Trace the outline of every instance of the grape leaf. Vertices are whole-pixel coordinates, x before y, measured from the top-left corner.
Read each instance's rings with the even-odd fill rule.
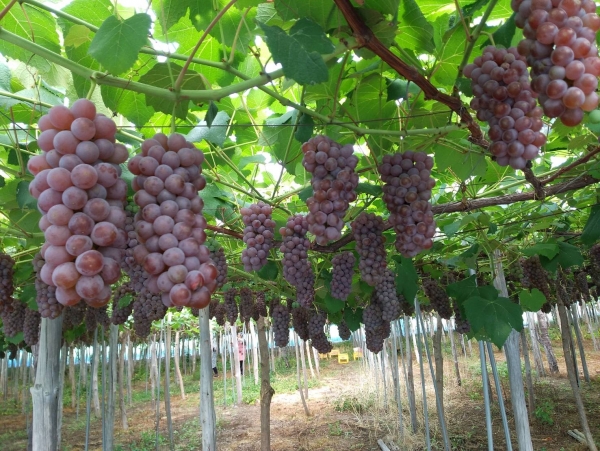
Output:
[[[150,119],[154,113],[154,109],[146,103],[146,95],[128,90],[101,85],[101,91],[102,99],[107,107],[113,111],[118,112],[138,127],[145,125]]]
[[[296,19],[299,17],[306,17],[311,19],[317,23],[325,30],[347,24],[341,13],[334,3],[321,0],[279,0],[275,2],[275,8],[282,19],[287,21]]]
[[[29,190],[29,181],[21,180],[17,186],[17,190],[16,197],[18,204],[21,209],[29,208],[33,209],[37,208],[37,200],[30,195]]]
[[[301,43],[302,47],[309,52],[316,52],[321,54],[325,54],[333,52],[335,48],[333,44],[318,24],[307,18],[300,18],[292,27],[289,32],[289,36],[297,40]]]
[[[259,22],[259,25],[265,33],[267,45],[276,63],[281,63],[285,76],[295,80],[298,84],[307,85],[328,81],[328,70],[321,56],[315,51],[309,50],[304,47],[305,43],[301,37],[289,35],[282,29],[277,26],[269,26]]]
[[[353,332],[359,329],[362,319],[362,308],[359,308],[354,311],[348,308],[344,309],[344,319],[349,328]]]
[[[530,291],[528,290],[522,290],[519,294],[519,298],[520,304],[524,311],[537,312],[547,300],[544,294],[535,288]]]
[[[325,307],[328,313],[335,313],[339,312],[344,308],[345,304],[343,301],[336,299],[328,292],[326,296],[324,301]]]
[[[187,139],[192,142],[198,142],[202,140],[205,140],[214,144],[222,148],[227,136],[227,129],[229,121],[229,115],[223,111],[218,111],[212,122],[211,126],[207,126],[205,121],[201,121],[200,124],[193,128],[187,136]]]
[[[81,25],[76,24],[71,27],[68,33],[65,37],[64,43],[66,48],[69,46],[78,47],[81,45],[92,41],[92,32],[88,27]]]
[[[476,294],[477,292],[476,276],[474,275],[455,283],[449,284],[446,288],[448,295],[454,299],[460,304],[464,303],[467,299]]]
[[[418,276],[413,264],[412,260],[401,256],[396,255],[392,258],[396,261],[396,277],[395,279],[397,292],[403,295],[404,297],[409,303],[413,301],[418,291]]]
[[[278,267],[276,263],[272,261],[268,261],[266,265],[261,268],[257,273],[258,276],[265,280],[270,280],[272,281],[277,279],[279,272]]]
[[[546,243],[539,243],[532,246],[528,248],[522,250],[523,254],[527,256],[539,255],[550,259],[554,258],[559,252],[559,247],[557,243],[553,242]]]
[[[540,258],[542,265],[547,271],[554,272],[557,270],[559,264],[564,270],[572,266],[578,266],[582,264],[584,260],[580,251],[577,247],[565,242],[559,241],[557,243],[559,250],[557,254],[551,259],[543,257]]]
[[[302,113],[298,121],[297,128],[294,137],[297,141],[303,143],[307,141],[312,137],[314,125],[314,121],[312,116]]]
[[[433,27],[424,16],[418,4],[415,0],[405,0],[401,2],[399,10],[400,16],[400,23],[398,37],[398,44],[405,48],[409,48],[418,52],[426,51],[432,54],[434,50],[433,37]]]
[[[600,204],[596,204],[591,207],[591,211],[580,238],[581,242],[589,246],[590,246],[597,242],[600,237]]]
[[[192,3],[191,1],[179,0],[160,0],[152,2],[152,7],[161,26],[163,34],[165,33],[183,17],[186,15],[188,8]]]
[[[131,294],[127,294],[121,298],[118,303],[118,308],[121,309],[122,309],[128,306],[133,300],[133,298]]]
[[[517,331],[521,331],[523,327],[522,315],[523,311],[519,305],[512,302],[506,298],[499,297],[493,300],[484,298],[480,296],[472,296],[464,302],[465,311],[473,333],[486,335],[497,346],[501,348],[513,329]]]
[[[116,75],[121,74],[132,67],[137,59],[139,51],[148,41],[148,36],[152,20],[149,15],[144,13],[139,13],[123,21],[112,15],[107,18],[100,27],[89,47],[88,52],[94,58],[110,72]]]

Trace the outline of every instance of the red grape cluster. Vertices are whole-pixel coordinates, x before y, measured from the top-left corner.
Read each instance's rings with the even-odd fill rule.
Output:
[[[351,338],[351,332],[348,326],[345,321],[342,320],[338,325],[338,330],[340,338],[345,341]]]
[[[314,274],[308,256],[308,251],[310,243],[306,236],[308,229],[308,223],[306,218],[301,215],[296,215],[289,218],[285,227],[280,228],[280,234],[284,238],[279,250],[284,254],[283,261],[283,268],[284,278],[297,289],[297,300],[303,307],[309,307],[312,303],[314,299]]]
[[[466,318],[463,318],[462,314],[457,304],[455,302],[453,305],[453,309],[455,321],[455,328],[456,332],[463,334],[468,334],[471,330],[470,324]]]
[[[238,307],[236,301],[236,295],[238,294],[236,289],[228,289],[224,294],[224,305],[226,313],[227,319],[231,325],[235,324],[238,318]]]
[[[566,307],[570,307],[573,302],[575,302],[575,298],[574,294],[571,290],[575,288],[574,284],[561,268],[559,267],[557,272],[557,276],[554,284],[556,299]]]
[[[64,305],[75,305],[82,299],[94,307],[105,305],[109,302],[111,292],[110,285],[118,280],[121,274],[122,251],[126,245],[124,202],[127,192],[127,183],[120,178],[121,170],[119,165],[128,159],[128,150],[121,144],[115,144],[116,124],[109,118],[96,112],[94,104],[85,98],[75,101],[70,109],[61,105],[54,106],[37,122],[41,131],[37,141],[44,154],[29,158],[28,169],[35,177],[29,186],[30,194],[38,200],[38,208],[43,215],[39,223],[46,240],[40,252],[46,262],[39,273],[43,282],[56,288],[56,299]]]
[[[600,18],[596,13],[596,3],[591,0],[512,0],[511,5],[516,14],[515,22],[518,27],[522,28],[525,39],[520,42],[518,47],[519,53],[527,57],[527,63],[531,67],[532,89],[539,94],[539,102],[543,107],[545,115],[552,118],[558,117],[565,126],[575,126],[583,120],[583,111],[591,111],[597,108],[599,100],[596,90],[600,73],[600,60],[596,43],[596,33],[600,28]]]
[[[306,201],[309,212],[307,216],[309,231],[315,235],[317,244],[324,245],[341,237],[341,231],[344,225],[343,219],[350,203],[358,198],[355,190],[359,179],[354,170],[359,160],[353,153],[355,148],[350,144],[342,146],[326,136],[318,135],[302,145],[303,157],[302,163],[305,169],[312,174],[311,184],[313,189],[313,196]]]
[[[21,302],[17,299],[13,299],[10,304],[6,304],[0,313],[0,316],[2,320],[4,336],[8,337],[13,337],[23,330],[24,319],[27,308],[25,304]]]
[[[525,58],[519,55],[518,48],[500,49],[487,45],[482,55],[477,57],[472,64],[466,65],[462,73],[470,79],[473,92],[471,106],[477,113],[477,118],[482,121],[487,121],[490,127],[488,133],[491,143],[488,149],[497,163],[501,166],[509,165],[516,169],[524,169],[528,161],[532,160],[538,156],[540,147],[546,143],[546,136],[540,131],[543,125],[541,117],[543,113],[542,109],[536,106],[536,94],[530,85]]]
[[[383,199],[390,214],[389,221],[396,233],[396,249],[405,257],[410,258],[415,256],[422,250],[431,248],[433,244],[432,239],[435,233],[436,227],[430,202],[432,189],[435,185],[435,181],[430,175],[434,162],[433,158],[421,152],[406,151],[392,155],[385,155],[378,169],[382,180],[386,183],[383,188]]]
[[[384,321],[382,325],[378,329],[372,330],[367,330],[365,327],[365,345],[371,352],[378,353],[383,350],[384,340],[389,337],[391,332],[391,328],[390,323]]]
[[[240,288],[240,308],[239,306],[241,320],[247,324],[251,319],[254,307],[254,295],[251,289],[247,287]]]
[[[8,254],[0,254],[0,308],[11,303],[14,290],[13,279],[13,269],[15,262]]]
[[[292,326],[299,337],[303,340],[307,340],[309,337],[308,323],[310,318],[310,312],[305,308],[300,306],[292,309]]]
[[[423,282],[423,287],[425,294],[429,300],[431,305],[443,319],[449,320],[452,316],[453,312],[450,302],[450,300],[445,290],[433,279],[425,279]]]
[[[289,326],[290,314],[286,306],[279,304],[274,307],[271,312],[272,326],[274,335],[274,339],[275,343],[278,347],[287,347],[289,340]]]
[[[210,249],[210,257],[218,271],[218,275],[216,281],[216,289],[220,288],[227,283],[227,271],[228,267],[225,255],[223,248],[219,246],[218,249]]]
[[[600,243],[591,247],[589,251],[589,258],[590,260],[589,271],[592,281],[597,289],[600,285]]]
[[[588,282],[587,277],[587,273],[583,271],[579,271],[579,272],[575,274],[575,280],[577,287],[578,291],[579,291],[584,302],[590,302],[591,300],[590,291]]]
[[[81,324],[84,319],[86,311],[88,307],[86,303],[81,303],[81,302],[65,310],[64,314],[63,325],[63,331],[70,330],[75,328]]]
[[[332,260],[332,265],[333,267],[331,284],[330,287],[332,296],[337,299],[345,301],[350,293],[352,288],[352,279],[354,271],[353,270],[355,262],[355,258],[353,253],[349,251],[336,255]]]
[[[133,202],[129,202],[125,208],[126,217],[125,228],[128,238],[127,246],[125,252],[125,257],[122,262],[121,267],[126,272],[129,277],[132,289],[135,293],[139,293],[149,277],[148,273],[144,271],[143,267],[138,263],[134,257],[134,250],[139,244],[135,230],[135,215],[139,209]]]
[[[333,347],[329,341],[324,331],[324,327],[326,323],[326,316],[324,312],[318,311],[313,311],[308,321],[307,327],[312,346],[320,353],[324,354],[330,352]]]
[[[221,303],[220,303],[215,307],[214,316],[216,321],[219,326],[224,326],[226,321],[227,308],[226,308],[225,304]]]
[[[202,308],[209,304],[211,295],[216,288],[217,269],[211,261],[208,248],[204,246],[206,222],[202,214],[203,203],[197,192],[205,187],[206,181],[200,172],[205,155],[179,134],[165,135],[160,133],[142,143],[141,153],[129,160],[128,169],[135,175],[132,185],[135,192],[134,201],[141,208],[135,218],[135,228],[139,244],[133,251],[134,258],[150,276],[146,287],[154,294],[162,294],[162,302],[167,306],[188,306]]]
[[[384,223],[381,217],[371,213],[362,212],[351,224],[351,226],[356,244],[356,250],[359,255],[359,272],[363,281],[372,286],[380,281],[384,270],[387,266],[385,245],[384,247],[385,239],[382,234],[384,229]]]
[[[112,311],[111,320],[112,324],[117,325],[123,324],[127,321],[133,310],[134,301],[133,303],[132,299],[128,304],[123,307],[119,307],[119,304],[122,298],[129,294],[136,292],[132,287],[132,283],[131,281],[117,287],[113,295]]]
[[[57,301],[55,293],[56,288],[43,282],[40,276],[40,272],[45,263],[39,252],[34,257],[32,262],[34,270],[36,274],[35,284],[36,294],[36,302],[42,318],[56,319],[62,313],[63,305]]]
[[[332,351],[333,347],[332,343],[329,341],[325,332],[321,332],[315,336],[311,337],[311,343],[314,348],[321,354],[327,354]]]
[[[39,340],[41,317],[40,313],[36,310],[32,310],[28,308],[26,308],[24,319],[23,328],[23,336],[24,341],[28,346],[32,346],[37,344]]]
[[[523,274],[522,285],[527,288],[536,288],[543,293],[549,302],[551,298],[551,294],[549,286],[548,276],[545,270],[542,266],[538,255],[534,255],[526,259],[524,258],[519,259]]]
[[[147,337],[150,333],[153,321],[162,319],[166,315],[167,309],[162,300],[160,295],[150,292],[145,286],[133,303],[133,311],[134,331],[137,336],[141,338]]]
[[[111,323],[111,319],[108,315],[108,305],[107,305],[94,309],[97,317],[97,322],[106,329],[108,329]]]
[[[382,319],[385,321],[392,321],[398,318],[401,312],[401,307],[396,290],[395,275],[392,271],[386,268],[383,273],[381,281],[376,284],[372,297],[372,303],[376,303],[381,308]]]
[[[253,317],[257,322],[260,316],[264,317],[268,316],[266,307],[265,298],[265,292],[256,292],[256,299],[255,303],[253,307]]]
[[[245,271],[259,271],[267,262],[268,255],[273,243],[275,223],[271,218],[272,212],[272,207],[261,201],[256,204],[239,209],[245,226],[243,240],[247,247],[242,252],[242,261]]]

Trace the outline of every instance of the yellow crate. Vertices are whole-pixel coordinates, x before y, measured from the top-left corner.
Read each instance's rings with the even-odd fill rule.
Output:
[[[329,353],[330,357],[334,357],[339,355],[340,353],[338,349],[334,349]]]
[[[355,349],[353,353],[353,360],[356,360],[358,358],[363,358],[363,353],[361,349]]]
[[[320,352],[319,357],[321,359],[329,359],[329,354],[321,354]]]
[[[338,356],[338,363],[342,364],[346,364],[349,363],[349,357],[347,353],[340,353]]]

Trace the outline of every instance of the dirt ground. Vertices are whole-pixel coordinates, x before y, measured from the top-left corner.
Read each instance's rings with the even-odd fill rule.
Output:
[[[403,407],[404,446],[400,447],[399,421],[393,391],[393,383],[388,372],[387,381],[388,390],[384,391],[380,373],[375,374],[360,360],[343,366],[332,360],[322,367],[317,387],[309,389],[307,404],[311,416],[306,416],[298,392],[276,393],[271,404],[271,448],[275,451],[312,451],[379,450],[377,439],[383,439],[391,449],[413,451],[426,449],[422,426],[424,422],[419,367],[415,359],[414,368],[419,428],[415,435],[410,430],[410,421],[402,372],[400,378]],[[444,399],[449,434],[453,450],[487,450],[484,407],[477,349],[473,345],[473,357],[458,359],[463,385],[457,386],[452,359],[446,354],[444,365],[445,382]],[[561,348],[554,346],[560,368],[560,375],[536,379],[534,388],[537,411],[530,412],[533,442],[535,451],[586,450],[566,433],[571,429],[581,429],[564,367]],[[260,404],[256,403],[239,406],[217,404],[218,451],[260,451]],[[143,451],[156,449],[155,428],[155,413],[150,400],[142,400],[127,409],[129,430],[122,429],[117,405],[115,428],[115,451]],[[186,400],[181,399],[175,385],[171,386],[171,403],[175,451],[201,450],[198,417],[198,395],[196,382],[189,387]],[[0,403],[0,450],[5,451],[23,451],[27,449],[26,416],[8,403]],[[586,351],[591,380],[589,384],[582,381],[582,393],[593,435],[600,438],[600,353],[595,353],[590,345]],[[61,448],[66,451],[83,450],[85,441],[85,411],[80,410],[78,420],[73,409],[65,408]],[[426,384],[432,449],[443,449],[430,374],[426,367]],[[514,428],[507,379],[503,353],[495,352],[511,431],[513,449],[518,449]],[[492,422],[494,434],[494,449],[505,451],[506,447],[496,391],[493,387]],[[101,419],[92,418],[89,450],[101,450]],[[159,450],[169,450],[164,403],[161,403]],[[133,392],[144,392],[145,381],[138,381]],[[253,384],[252,377],[247,377],[245,384]]]

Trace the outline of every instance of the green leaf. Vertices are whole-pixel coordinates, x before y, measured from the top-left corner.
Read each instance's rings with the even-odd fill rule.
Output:
[[[511,47],[512,40],[515,34],[516,29],[515,20],[515,13],[513,13],[509,19],[492,34],[494,41],[497,46],[501,46],[507,48]],[[491,43],[488,39],[483,45],[487,45]]]
[[[319,25],[310,19],[304,18],[300,18],[292,27],[289,32],[289,36],[297,40],[306,51],[311,52],[316,52],[322,54],[332,53],[335,49],[335,47]]]
[[[453,85],[458,75],[458,67],[461,63],[467,42],[465,38],[465,34],[462,26],[457,26],[451,30],[449,35],[444,35],[441,50],[438,46],[437,59],[438,63],[434,69],[433,81],[438,84],[450,86]]]
[[[286,77],[294,79],[298,83],[302,85],[309,85],[324,82],[328,80],[328,70],[321,56],[317,52],[308,50],[304,46],[303,40],[293,36],[287,35],[284,30],[276,26],[270,26],[260,23],[259,24],[265,33],[267,45],[272,55],[275,62],[281,64]]]
[[[382,14],[395,16],[398,12],[400,0],[364,0],[364,7],[367,8],[373,9],[382,13]]]
[[[498,348],[502,347],[512,330],[521,331],[523,327],[522,315],[523,311],[519,305],[512,302],[508,299],[500,297],[493,300],[483,298],[479,296],[472,296],[464,302],[465,311],[473,332],[487,336]]]
[[[555,272],[559,264],[564,269],[574,266],[579,266],[583,264],[584,260],[580,250],[575,246],[565,242],[561,241],[557,242],[559,250],[558,254],[554,258],[550,259],[543,257],[541,259],[542,266],[547,270],[551,272]]]
[[[23,180],[18,183],[16,197],[18,204],[21,209],[29,208],[34,209],[37,207],[37,200],[30,195],[28,187],[30,182]]]
[[[136,93],[126,89],[121,89],[108,86],[102,84],[101,89],[102,99],[107,107],[113,111],[119,113],[138,127],[141,127],[149,121],[155,112],[153,108],[147,104],[145,94]]]
[[[10,70],[8,66],[2,63],[0,63],[0,89],[10,92],[11,90],[11,74]]]
[[[266,265],[261,268],[256,274],[263,279],[272,281],[276,280],[279,274],[279,270],[277,264],[274,262],[269,260]]]
[[[415,0],[403,0],[400,4],[400,22],[398,36],[397,40],[400,46],[420,52],[425,51],[431,53],[434,51],[433,37],[433,27],[424,16],[418,4]]]
[[[219,111],[214,118],[211,126],[206,126],[205,121],[201,121],[195,128],[191,130],[187,136],[187,139],[192,142],[198,142],[202,140],[205,140],[214,144],[222,148],[227,136],[227,129],[229,122],[229,115],[223,111]]]
[[[144,13],[139,13],[123,21],[112,15],[105,20],[94,37],[87,52],[110,72],[116,75],[121,74],[132,67],[137,59],[139,51],[148,41],[148,36],[151,24],[151,20],[150,16]]]
[[[395,279],[397,292],[401,293],[408,302],[412,302],[417,294],[419,288],[418,283],[419,279],[415,268],[411,259],[396,255],[392,258],[396,261],[396,277]]]
[[[298,142],[303,143],[307,141],[311,138],[313,134],[314,122],[312,116],[302,113],[299,118],[296,131],[294,137]]]
[[[205,118],[206,126],[211,127],[214,120],[219,111],[217,106],[215,102],[211,101],[208,108]]]
[[[369,194],[373,196],[381,196],[383,192],[382,188],[378,185],[374,185],[370,183],[364,183],[362,182],[357,184],[356,192],[360,194],[360,193]]]
[[[23,287],[19,296],[19,299],[27,304],[30,309],[36,311],[38,310],[36,299],[37,293],[34,283],[29,283]],[[31,274],[31,266],[30,269],[30,276]]]
[[[518,294],[520,303],[524,311],[537,312],[547,300],[544,294],[535,288],[530,291],[526,290],[523,290]]]
[[[340,312],[344,307],[346,302],[333,298],[330,293],[327,293],[327,294],[324,301],[325,307],[328,313],[335,313]]]
[[[118,303],[118,308],[121,309],[125,308],[126,307],[132,302],[133,302],[133,297],[131,294],[127,294],[121,298]]]
[[[145,74],[141,76],[139,81],[153,86],[168,89],[173,89],[171,74],[175,79],[183,67],[171,62],[170,65],[170,70],[166,63],[157,63]],[[194,71],[188,69],[185,74],[181,89],[199,90],[207,88],[202,75]],[[146,96],[146,103],[157,111],[162,112],[169,115],[173,113],[174,102],[151,96]],[[182,100],[176,105],[175,112],[176,117],[182,119],[186,120],[189,103],[189,100]]]
[[[387,101],[394,100],[404,99],[411,100],[419,94],[421,90],[416,84],[406,80],[402,79],[396,79],[388,84],[387,91]]]
[[[559,245],[556,243],[538,243],[538,244],[522,250],[523,254],[527,256],[539,255],[545,257],[549,260],[553,258],[558,254],[559,250]]]
[[[478,293],[476,281],[476,277],[477,276],[473,275],[469,277],[453,284],[449,284],[446,288],[446,290],[449,296],[456,300],[459,304],[463,304],[467,299],[474,295]]]
[[[597,242],[600,237],[600,204],[596,204],[591,207],[591,211],[580,238],[581,242],[589,246],[590,246]]]
[[[184,0],[159,0],[152,2],[152,7],[161,26],[163,34],[165,33],[183,17],[186,15],[189,6],[191,6],[193,2]]]
[[[338,27],[342,24],[346,24],[345,20],[341,13],[334,3],[321,0],[280,0],[275,2],[275,8],[282,19],[286,21],[298,19],[300,17],[306,17],[316,22],[325,30]]]
[[[439,143],[437,148],[436,146],[435,159],[436,165],[439,171],[450,170],[448,171],[457,176],[460,181],[464,181],[473,176],[484,176],[486,171],[487,163],[483,154],[472,152],[462,153],[450,148],[446,147]]]
[[[65,37],[65,47],[71,46],[75,47],[79,47],[81,45],[92,41],[92,32],[88,27],[81,25],[76,24],[71,27],[68,33]]]
[[[359,329],[362,319],[362,313],[363,309],[359,308],[354,311],[348,308],[344,309],[344,319],[349,328],[353,332]]]
[[[396,106],[395,102],[385,100],[387,95],[388,87],[385,79],[378,74],[371,74],[361,80],[356,89],[352,101],[352,114],[361,121],[368,127],[377,128],[381,126],[383,120],[394,117],[396,110]],[[393,125],[397,128],[397,124]],[[381,121],[376,120],[381,118]]]

